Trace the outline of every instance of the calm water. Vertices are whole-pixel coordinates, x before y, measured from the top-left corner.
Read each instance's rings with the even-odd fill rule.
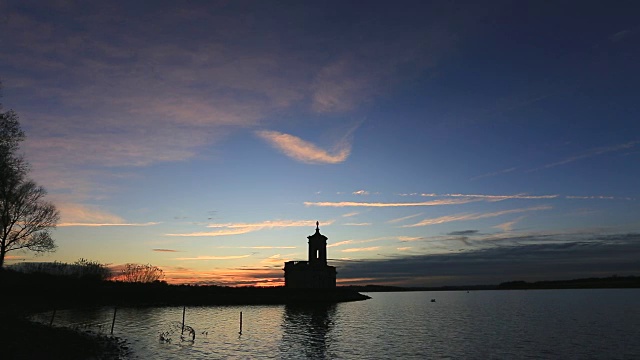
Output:
[[[194,343],[180,340],[180,326],[183,308],[174,307],[137,309],[118,309],[114,335],[127,339],[136,359],[205,359],[228,358],[255,359],[462,359],[522,359],[526,358],[581,359],[640,359],[640,289],[608,290],[565,290],[371,293],[372,300],[311,308],[296,306],[236,306],[190,307],[186,309],[186,324],[195,329],[196,337]],[[54,324],[83,328],[106,333],[110,330],[113,308],[91,310],[58,311]],[[169,343],[160,343],[159,336],[164,331],[173,340]],[[243,333],[239,334],[239,313],[243,311]],[[48,322],[51,314],[40,314],[40,320]]]

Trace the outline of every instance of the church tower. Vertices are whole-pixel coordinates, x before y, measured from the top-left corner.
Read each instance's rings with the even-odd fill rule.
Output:
[[[314,266],[327,266],[327,257],[326,242],[328,238],[319,232],[319,223],[317,220],[316,225],[316,231],[314,235],[308,236],[308,259],[309,265]]]
[[[284,270],[285,274],[285,287],[290,288],[336,288],[336,268],[327,264],[327,242],[328,238],[320,233],[319,226],[319,222],[316,222],[316,232],[312,235],[308,236],[308,261],[291,261],[285,262]]]

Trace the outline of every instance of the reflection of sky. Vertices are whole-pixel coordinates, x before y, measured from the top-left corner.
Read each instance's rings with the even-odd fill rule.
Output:
[[[2,104],[17,111],[29,138],[22,147],[33,166],[32,176],[49,191],[63,218],[54,234],[59,251],[35,260],[72,262],[82,257],[116,265],[128,262],[149,263],[163,267],[169,281],[229,284],[280,284],[283,261],[306,258],[306,236],[311,235],[317,219],[330,243],[329,258],[358,261],[337,270],[340,282],[423,284],[512,281],[510,274],[537,279],[639,273],[638,265],[629,265],[626,252],[637,243],[639,132],[637,92],[640,71],[636,64],[640,49],[635,3],[604,7],[593,4],[430,4],[410,1],[402,4],[342,2],[272,4],[251,2],[158,4],[126,3],[52,3],[8,1],[0,4]],[[10,261],[34,260],[31,254],[12,254]],[[548,263],[572,263],[551,269]],[[605,256],[592,249],[606,248]],[[396,263],[411,264],[398,270]]]

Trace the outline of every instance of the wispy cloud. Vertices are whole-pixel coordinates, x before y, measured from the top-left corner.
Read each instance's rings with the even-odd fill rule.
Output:
[[[387,221],[386,223],[393,224],[405,221],[415,217],[421,216],[424,213],[419,213],[417,214],[411,215],[399,218],[392,219]]]
[[[568,157],[562,160],[555,162],[536,168],[528,170],[527,172],[531,172],[555,167],[563,165],[580,160],[590,158],[608,153],[629,149],[635,147],[640,141],[636,140],[612,146],[595,148],[573,156]]]
[[[282,258],[280,254],[276,254],[276,255],[271,256],[261,260],[260,263],[265,264],[281,264],[284,262],[288,261],[289,259]]]
[[[246,258],[252,256],[250,255],[239,255],[235,256],[205,256],[189,257],[185,257],[175,258],[175,260],[185,261],[190,260],[232,260]]]
[[[235,223],[213,224],[207,225],[207,227],[212,228],[243,228],[241,229],[250,228],[262,229],[269,228],[277,228],[300,227],[307,227],[316,226],[316,220],[276,220],[272,221],[265,221],[257,223]],[[330,225],[335,221],[331,220],[330,220],[320,222],[321,225]]]
[[[425,73],[427,69],[436,66],[437,62],[447,54],[454,45],[461,27],[452,25],[461,20],[439,11],[432,14],[423,14],[418,20],[405,17],[406,30],[398,29],[392,33],[387,31],[381,32],[387,20],[393,19],[394,16],[376,18],[374,29],[368,26],[365,21],[358,23],[358,31],[347,29],[339,34],[341,39],[348,39],[356,45],[331,57],[332,61],[324,65],[316,74],[312,88],[312,110],[323,113],[349,111],[379,95],[403,79]],[[381,42],[376,38],[384,38],[392,41]],[[442,21],[445,16],[448,21]],[[365,28],[370,30],[362,32]]]
[[[480,231],[476,230],[463,230],[459,231],[454,231],[447,234],[447,235],[454,236],[467,236],[479,234],[477,233]]]
[[[234,247],[230,246],[220,246],[216,248],[220,248],[231,249],[229,248],[238,249],[294,249],[297,247],[295,246],[238,246]]]
[[[351,144],[346,140],[341,141],[336,144],[331,152],[320,148],[313,144],[293,135],[272,131],[263,130],[255,132],[257,135],[288,156],[301,162],[313,164],[334,164],[344,162],[350,154],[351,150]]]
[[[399,251],[407,251],[412,249],[412,247],[397,247],[399,248],[395,248]]]
[[[401,226],[406,228],[411,227],[418,227],[427,226],[446,223],[450,222],[476,220],[487,218],[496,217],[509,214],[519,213],[533,211],[539,211],[552,209],[552,206],[540,206],[536,207],[506,210],[488,213],[480,213],[464,214],[444,216],[436,218],[426,219],[420,222],[414,224]]]
[[[398,239],[399,241],[404,242],[410,242],[417,241],[425,239],[424,237],[417,237],[403,236],[399,236]]]
[[[359,214],[359,212],[349,212],[351,213],[343,214],[342,217],[351,217],[355,216]]]
[[[166,236],[187,237],[211,237],[222,236],[239,235],[266,229],[297,227],[315,227],[317,221],[313,220],[277,220],[273,221],[265,221],[257,223],[236,223],[210,224],[205,227],[221,229],[222,230],[185,233],[175,233],[165,234]],[[329,220],[321,222],[322,225],[331,225],[335,220]]]
[[[369,239],[355,240],[346,240],[334,243],[329,243],[327,246],[328,248],[340,246],[349,245],[359,244],[373,242],[391,239],[390,237],[382,237],[378,238]]]
[[[424,202],[391,203],[378,202],[372,203],[374,202],[304,202],[304,206],[331,207],[405,207],[428,206],[452,205],[465,204],[479,200],[475,199],[443,199],[441,200],[436,200]]]
[[[256,229],[248,228],[242,229],[234,229],[214,231],[202,232],[180,233],[169,233],[165,234],[166,236],[183,237],[211,237],[224,236],[239,235],[248,233],[253,231],[257,231]]]
[[[479,194],[472,194],[450,193],[446,194],[426,193],[421,193],[420,197],[437,197],[442,199],[423,202],[399,202],[395,203],[375,202],[354,202],[350,201],[336,202],[304,202],[304,206],[331,207],[405,207],[428,206],[457,205],[481,201],[492,202],[516,199],[536,200],[553,199],[560,197],[556,194],[548,195],[529,195],[525,194],[503,195]],[[409,216],[388,221],[389,223],[400,222],[414,216]]]
[[[628,29],[627,29],[615,33],[608,38],[613,42],[619,42],[623,40],[627,37],[632,33],[632,31]]]
[[[349,226],[370,226],[373,224],[368,222],[364,222],[362,223],[346,223],[342,225]]]
[[[417,193],[400,193],[396,194],[396,195],[404,197],[409,196],[416,196],[420,194]]]
[[[354,248],[350,248],[341,250],[341,252],[348,252],[346,253],[355,252],[366,252],[379,250],[381,248],[378,246],[374,246],[376,247],[372,247]]]
[[[525,218],[525,216],[521,216],[511,221],[500,224],[493,226],[493,227],[501,230],[504,232],[508,232],[512,231],[514,225],[519,222],[523,219]]]
[[[179,4],[157,4],[147,13],[132,17],[114,7],[97,3],[88,4],[85,10],[42,3],[39,9],[52,15],[44,19],[28,9],[12,6],[2,10],[3,51],[10,55],[1,57],[0,67],[17,69],[6,74],[5,85],[29,94],[28,99],[18,97],[15,105],[30,129],[24,148],[35,170],[36,180],[51,191],[65,190],[75,193],[78,189],[68,184],[80,182],[99,187],[105,180],[79,171],[86,165],[105,175],[125,171],[122,167],[138,167],[166,161],[185,161],[196,155],[204,146],[214,144],[229,133],[231,127],[256,127],[266,115],[302,99],[309,91],[313,77],[321,65],[291,60],[291,53],[275,43],[265,44],[266,38],[276,39],[276,29],[264,27],[253,34],[233,30],[240,26],[234,15],[211,14],[209,5],[190,4],[188,12],[196,8],[197,16],[184,16],[187,7]],[[160,25],[169,23],[180,29],[189,24],[205,29],[212,23],[224,23],[225,35],[198,37],[162,36],[160,43],[154,35],[163,32]],[[253,42],[259,39],[268,48],[235,45],[245,41]],[[75,25],[55,20],[62,16],[71,16]],[[119,19],[119,27],[108,26],[109,19]],[[44,99],[57,103],[55,109],[44,105]],[[282,76],[284,71],[293,76]]]
[[[169,249],[152,249],[152,251],[157,252],[180,252],[179,250]]]
[[[630,197],[620,197],[610,196],[597,195],[593,196],[565,196],[566,199],[571,199],[590,200],[634,200],[634,198]]]
[[[157,222],[148,222],[146,223],[61,223],[56,226],[61,227],[138,227],[151,226],[156,225],[161,223]]]
[[[52,15],[45,18],[20,6],[8,6],[3,19],[3,53],[0,66],[8,70],[6,84],[30,96],[16,107],[29,110],[20,114],[29,122],[30,133],[25,148],[36,169],[49,163],[47,175],[37,175],[47,189],[77,191],[68,181],[78,181],[80,167],[91,166],[99,174],[117,173],[124,167],[134,168],[170,161],[187,161],[235,129],[265,128],[268,116],[294,105],[309,105],[317,112],[348,111],[386,91],[397,79],[411,77],[433,66],[455,43],[459,30],[439,12],[428,21],[422,16],[393,34],[382,30],[396,21],[386,16],[372,22],[333,24],[330,32],[298,33],[300,43],[328,43],[327,58],[319,59],[312,48],[293,46],[281,41],[287,30],[268,22],[256,22],[254,31],[245,31],[239,18],[276,18],[281,15],[277,7],[249,9],[241,14],[214,11],[208,4],[157,4],[152,11],[131,16],[120,9],[100,2],[90,3],[83,11],[42,2],[40,10]],[[347,159],[351,150],[351,141],[341,140],[335,146],[325,149],[290,135],[265,131],[269,142],[298,161],[317,163],[340,163]],[[198,28],[208,36],[187,36],[166,30],[161,24],[172,24],[171,28]],[[82,181],[92,189],[105,182],[101,177],[82,173]],[[454,11],[446,11],[446,16],[462,23],[467,18]],[[73,17],[73,24],[55,20],[65,16]],[[226,31],[206,31],[212,23]],[[305,12],[291,15],[302,22]],[[110,26],[111,19],[119,19],[119,27]],[[53,113],[48,103],[59,104]],[[340,33],[340,41],[335,42],[334,33]],[[119,223],[115,221],[94,221],[98,223]],[[72,224],[80,221],[63,220]],[[380,43],[381,36],[388,40]]]
[[[345,57],[327,65],[322,69],[317,76],[314,88],[313,101],[313,110],[320,112],[342,112],[350,110],[363,100],[371,95],[371,80],[363,76],[353,76],[357,73],[354,67],[356,65],[351,57]]]
[[[566,199],[601,199],[612,200],[616,198],[612,196],[611,196],[565,196]]]
[[[121,217],[98,208],[81,204],[69,202],[59,201],[60,196],[55,197],[56,206],[60,212],[61,218],[61,223],[57,226],[102,226],[105,224],[124,224],[128,222]]]
[[[478,201],[497,202],[507,200],[541,200],[562,198],[569,199],[581,199],[616,200],[632,200],[635,198],[627,197],[619,197],[600,195],[573,196],[567,195],[566,196],[558,194],[538,195],[530,195],[525,193],[509,195],[477,194],[447,193],[443,194],[431,193],[414,193],[410,194],[397,194],[403,196],[440,197],[438,198],[458,198],[475,199]],[[405,218],[400,218],[399,221]]]
[[[503,195],[479,194],[462,194],[458,193],[442,194],[434,194],[430,193],[428,194],[421,194],[422,197],[446,197],[461,198],[478,199],[493,202],[515,199],[525,199],[529,200],[550,199],[558,198],[560,196],[556,194],[548,195],[531,195],[525,194]]]

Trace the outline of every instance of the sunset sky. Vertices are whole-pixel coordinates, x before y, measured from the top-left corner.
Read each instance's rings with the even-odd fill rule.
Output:
[[[0,76],[3,108],[16,110],[28,138],[21,148],[32,165],[31,177],[47,189],[62,218],[53,235],[59,249],[52,254],[10,253],[10,262],[94,260],[113,265],[134,262],[160,266],[171,283],[281,284],[285,260],[306,260],[307,239],[319,220],[321,232],[328,237],[330,264],[337,266],[339,283],[436,286],[640,274],[640,3],[636,1],[156,1],[0,1]]]

